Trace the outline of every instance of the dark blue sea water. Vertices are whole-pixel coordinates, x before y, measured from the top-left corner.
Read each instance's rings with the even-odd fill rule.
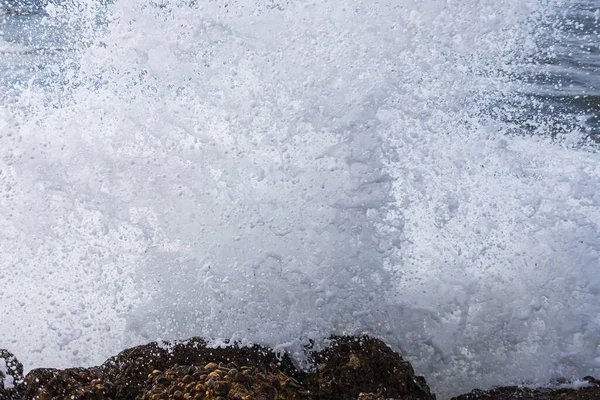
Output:
[[[552,122],[547,133],[554,135],[564,134],[566,130],[580,128],[586,132],[582,136],[597,143],[600,128],[599,111],[600,82],[598,78],[600,61],[598,0],[574,0],[565,2],[559,6],[560,12],[539,29],[544,31],[536,53],[527,70],[519,79],[531,84],[526,93],[534,107],[521,117],[526,121],[532,117],[537,118],[550,118]],[[57,60],[71,57],[82,44],[77,41],[86,41],[77,30],[77,25],[67,19],[50,19],[45,9],[47,3],[36,0],[4,0],[0,5],[2,60],[0,64],[0,82],[4,91],[31,79],[42,84],[47,80],[51,82],[58,77],[54,70],[46,67],[55,65]],[[50,3],[64,6],[68,1],[55,1]],[[532,131],[531,127],[524,123],[524,131]]]
[[[600,134],[600,73],[600,14],[598,1],[590,0],[573,2],[567,6],[549,28],[551,33],[544,44],[545,50],[544,56],[540,61],[540,69],[532,74],[532,81],[535,87],[539,88],[539,100],[543,105],[544,112],[551,114],[565,111],[584,126],[586,136],[597,142]]]

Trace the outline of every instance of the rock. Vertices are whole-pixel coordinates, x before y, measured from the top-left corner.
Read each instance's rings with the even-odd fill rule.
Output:
[[[381,341],[367,336],[361,337],[337,337],[333,339],[330,347],[313,355],[317,368],[315,373],[310,375],[307,379],[306,385],[317,399],[325,399],[354,400],[358,398],[366,399],[393,398],[408,400],[435,400],[436,396],[432,394],[423,377],[415,376],[414,371],[411,365]]]
[[[97,368],[33,369],[9,396],[0,390],[0,400],[28,399],[45,400],[75,399],[79,400],[122,399],[156,400],[163,399],[195,399],[218,400],[230,399],[283,400],[386,400],[398,399],[409,400],[435,400],[423,378],[415,376],[411,365],[379,340],[367,337],[340,337],[332,339],[331,348],[309,354],[316,363],[316,372],[308,373],[297,370],[288,355],[278,358],[270,349],[256,345],[251,347],[230,346],[223,348],[210,348],[203,339],[195,338],[181,342],[165,343],[153,343],[128,349],[111,358]],[[16,361],[10,365],[14,370],[15,382],[22,380],[22,367]]]
[[[62,370],[42,368],[33,370],[27,374],[23,387],[23,398],[28,399],[45,400],[64,399],[94,400],[111,399],[116,395],[115,385],[105,378],[101,370],[95,366],[91,368],[73,368]]]
[[[300,383],[283,373],[274,365],[270,366],[271,371],[263,371],[233,362],[226,364],[210,363],[204,366],[177,366],[164,371],[155,370],[149,375],[140,400],[171,399],[203,399],[207,400],[228,399],[301,400],[310,400],[309,394],[301,389]]]
[[[109,377],[116,387],[117,394],[115,399],[133,399],[139,394],[146,383],[147,378],[154,370],[163,371],[177,365],[187,365],[204,366],[212,362],[215,366],[232,362],[265,371],[270,369],[271,364],[275,365],[282,371],[293,377],[298,377],[303,374],[295,369],[291,360],[286,354],[280,361],[271,350],[260,346],[246,347],[241,347],[234,345],[224,348],[209,348],[204,340],[199,338],[193,338],[182,342],[164,343],[160,345],[156,342],[126,350],[106,361],[101,367],[105,375]]]
[[[482,390],[476,389],[469,393],[452,398],[451,400],[511,400],[515,399],[532,400],[596,400],[600,399],[600,381],[591,377],[585,377],[584,380],[588,382],[589,386],[576,389],[562,388],[558,389],[546,388],[539,388],[535,389],[513,386],[501,387],[488,390]]]
[[[111,358],[104,363],[101,368],[105,373],[113,379],[116,387],[117,395],[115,398],[124,399],[134,399],[140,392],[142,386],[147,376],[151,371],[156,369],[160,370],[165,369],[169,366],[168,363],[169,353],[163,348],[159,347],[155,341],[149,344],[128,349]]]
[[[13,354],[6,350],[0,348],[0,400],[10,400],[20,398],[19,388],[23,380],[23,367],[22,365]]]
[[[365,336],[361,337],[333,337],[329,348],[308,354],[315,365],[315,371],[308,373],[296,370],[289,357],[285,355],[280,359],[269,349],[261,346],[241,347],[234,345],[224,348],[209,348],[203,339],[195,338],[186,341],[169,343],[153,343],[128,349],[111,358],[99,367],[64,369],[34,369],[23,379],[23,367],[11,353],[0,349],[0,400],[59,400],[68,399],[87,400],[136,399],[140,400],[195,399],[217,400],[234,399],[271,400],[436,400],[422,377],[415,375],[411,365],[379,340]],[[595,400],[600,399],[600,380],[585,376],[586,385],[578,389],[526,388],[514,386],[472,391],[451,400]]]
[[[316,371],[311,374],[304,374],[295,370],[288,360],[275,364],[270,350],[257,346],[250,348],[210,349],[206,364],[180,365],[164,370],[158,369],[149,373],[140,400],[175,399],[235,399],[294,400],[299,399],[330,400],[382,400],[386,399],[421,400],[435,400],[423,378],[416,376],[410,364],[379,340],[367,337],[337,337],[332,340],[331,347],[311,355],[316,364]],[[220,361],[224,357],[215,358],[215,351],[228,350],[227,362]]]

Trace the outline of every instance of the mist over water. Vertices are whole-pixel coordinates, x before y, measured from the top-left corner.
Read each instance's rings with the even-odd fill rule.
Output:
[[[600,164],[584,127],[538,113],[524,77],[541,61],[555,18],[573,3],[547,0],[445,1],[212,1],[197,3],[124,1],[108,5],[70,2],[48,5],[39,19],[48,29],[69,26],[52,56],[31,73],[2,72],[8,81],[0,111],[0,346],[13,350],[27,368],[97,364],[125,347],[158,339],[183,339],[194,335],[268,345],[292,353],[301,364],[303,347],[313,342],[319,348],[332,333],[372,334],[403,353],[443,397],[477,387],[598,374],[600,370],[600,253]],[[14,55],[13,64],[28,65],[24,42],[0,40],[0,56]]]

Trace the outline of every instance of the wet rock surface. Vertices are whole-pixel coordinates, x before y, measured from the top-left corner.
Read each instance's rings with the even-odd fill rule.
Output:
[[[160,345],[155,342],[123,351],[118,355],[107,360],[101,367],[105,376],[115,384],[117,393],[115,399],[133,399],[140,394],[150,373],[155,370],[165,370],[171,367],[180,365],[203,366],[209,363],[224,363],[237,362],[246,366],[263,370],[268,370],[273,365],[292,376],[298,375],[290,358],[285,355],[280,361],[271,350],[260,346],[246,347],[233,346],[222,348],[209,348],[204,340],[199,338],[193,338],[186,341],[177,343]]]
[[[421,400],[435,399],[425,381],[422,377],[415,376],[412,366],[400,356],[379,340],[368,337],[341,337],[333,339],[330,347],[314,355],[314,361],[316,365],[316,371],[305,380],[317,399],[356,399],[363,392],[374,393],[379,397]]]
[[[379,340],[368,337],[335,337],[324,351],[309,353],[315,369],[308,373],[296,369],[288,356],[276,357],[272,350],[261,346],[241,347],[236,345],[220,348],[211,348],[200,338],[171,343],[153,343],[128,349],[113,357],[100,366],[87,368],[53,369],[34,369],[23,379],[23,367],[11,353],[0,349],[0,400],[32,399],[43,400],[73,399],[78,400],[125,399],[151,400],[190,399],[223,400],[227,399],[262,400],[436,400],[423,378],[415,375],[411,365]],[[477,390],[454,398],[453,400],[491,399],[496,400],[522,399],[547,400],[569,399],[580,400],[600,399],[600,381],[586,376],[584,388],[576,389],[532,389],[517,387],[503,387],[485,391]]]
[[[559,388],[555,389],[549,388],[538,388],[536,389],[512,386],[502,387],[489,390],[480,390],[476,389],[469,393],[452,398],[451,400],[512,400],[516,399],[531,400],[600,400],[600,381],[589,376],[582,379],[587,382],[587,387],[573,388]]]
[[[26,376],[22,389],[22,398],[29,399],[43,400],[62,399],[84,399],[89,400],[114,398],[116,391],[114,386],[110,381],[103,379],[102,371],[96,367],[90,368],[74,368],[62,370],[42,368],[33,370]]]
[[[234,363],[224,364],[209,363],[202,367],[188,366],[177,366],[164,371],[155,370],[151,373],[141,396],[141,400],[170,399],[204,399],[208,400],[225,399],[285,399],[289,400],[304,399],[311,399],[310,395],[299,382],[280,371],[274,364],[269,371],[263,371]]]

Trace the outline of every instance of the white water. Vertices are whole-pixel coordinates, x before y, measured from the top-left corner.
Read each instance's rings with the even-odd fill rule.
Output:
[[[512,78],[536,53],[541,24],[563,3],[539,0],[297,1],[292,4],[267,1],[210,1],[195,9],[187,6],[147,7],[145,1],[123,0],[110,7],[108,31],[94,38],[96,9],[82,2],[77,10],[51,6],[47,23],[71,19],[91,46],[56,68],[64,80],[51,86],[24,85],[18,99],[0,109],[0,345],[13,351],[27,367],[97,364],[125,347],[152,340],[203,336],[261,343],[299,354],[310,339],[320,346],[331,333],[368,333],[382,338],[410,360],[438,394],[447,396],[478,387],[527,381],[544,382],[555,376],[578,377],[600,373],[600,233],[600,166],[597,153],[572,146],[580,141],[580,132],[567,132],[560,141],[514,135],[525,128],[505,121],[520,113],[522,84]],[[527,123],[542,135],[547,128],[538,118]]]

